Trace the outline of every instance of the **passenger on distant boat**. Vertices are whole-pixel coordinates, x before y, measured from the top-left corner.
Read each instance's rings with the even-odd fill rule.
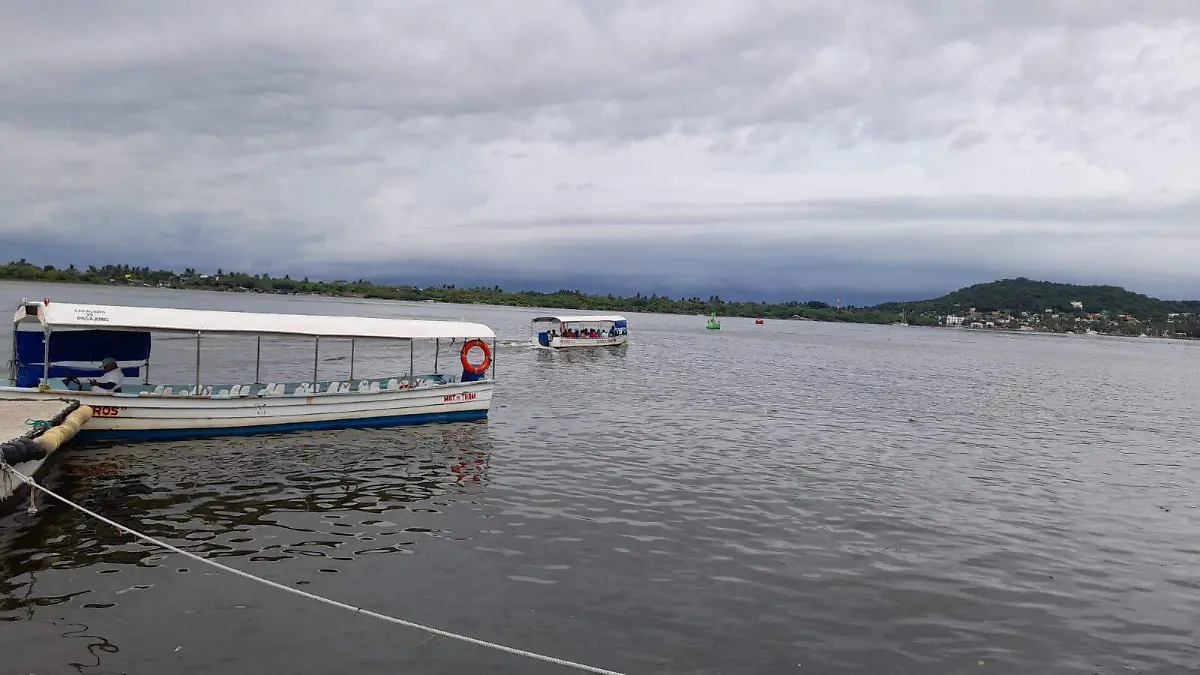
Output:
[[[579,330],[575,329],[569,329],[560,335],[561,337],[575,339],[604,339],[610,337],[615,337],[622,334],[617,328],[610,331],[606,329],[602,330],[590,329]],[[552,329],[547,335],[552,339],[560,336],[558,331]]]

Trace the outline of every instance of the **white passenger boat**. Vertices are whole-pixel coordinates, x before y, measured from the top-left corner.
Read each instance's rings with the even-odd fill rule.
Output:
[[[532,341],[537,346],[557,349],[624,345],[628,340],[627,321],[625,317],[614,315],[599,315],[595,316],[546,316],[534,318],[531,322]]]
[[[14,316],[13,354],[9,380],[0,380],[0,399],[70,398],[92,407],[95,415],[79,434],[82,440],[119,439],[154,440],[355,427],[374,427],[487,419],[494,386],[494,331],[478,323],[371,318],[248,313],[244,312],[64,304],[45,302],[23,302]],[[203,337],[213,335],[257,335],[254,383],[205,384],[201,378]],[[313,379],[300,382],[260,382],[262,336],[313,337]],[[151,333],[186,334],[196,339],[195,380],[186,384],[149,384]],[[362,339],[401,341],[409,344],[408,373],[392,377],[354,380],[354,341]],[[462,375],[416,374],[413,347],[414,340],[442,341],[464,339],[460,355]],[[319,381],[318,365],[322,338],[350,339],[350,375],[348,379]],[[118,393],[88,387],[87,380],[103,374],[96,364],[114,358],[126,379]],[[482,352],[482,360],[468,358],[475,351]]]

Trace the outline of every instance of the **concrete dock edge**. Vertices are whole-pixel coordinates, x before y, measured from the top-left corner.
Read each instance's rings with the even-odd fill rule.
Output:
[[[3,426],[9,434],[19,423],[21,428],[28,426],[21,434],[0,443],[0,453],[12,467],[38,481],[48,473],[57,450],[72,439],[91,418],[92,409],[74,400],[61,399],[57,400],[0,400],[0,418],[5,418]],[[28,486],[5,468],[0,469],[0,516],[6,515],[17,508],[28,495]],[[53,413],[50,418],[38,420],[38,416]],[[26,425],[30,419],[46,423]]]

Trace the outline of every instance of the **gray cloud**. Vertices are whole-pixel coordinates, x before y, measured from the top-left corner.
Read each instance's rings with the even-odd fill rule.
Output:
[[[549,283],[566,275],[675,289],[709,283],[753,291],[841,287],[926,290],[1021,273],[1083,281],[1115,281],[1172,294],[1198,280],[1197,189],[1200,149],[1193,125],[1200,108],[1200,7],[1190,0],[1132,3],[1113,0],[873,0],[839,5],[813,0],[606,2],[331,3],[277,0],[254,3],[89,3],[66,10],[49,3],[8,2],[0,8],[0,236],[14,255],[81,264],[130,258],[168,266],[236,266],[314,276],[348,269],[443,274],[447,283],[470,276]]]

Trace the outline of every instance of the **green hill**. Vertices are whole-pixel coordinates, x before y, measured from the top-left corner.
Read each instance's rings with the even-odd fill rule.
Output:
[[[1076,285],[1017,278],[973,285],[934,299],[905,303],[885,303],[874,308],[886,312],[908,312],[943,315],[967,312],[972,307],[982,312],[1001,311],[1038,313],[1050,309],[1061,312],[1072,312],[1072,302],[1082,302],[1084,312],[1119,314],[1130,314],[1142,320],[1164,316],[1169,313],[1200,312],[1200,301],[1165,301],[1109,285]]]

